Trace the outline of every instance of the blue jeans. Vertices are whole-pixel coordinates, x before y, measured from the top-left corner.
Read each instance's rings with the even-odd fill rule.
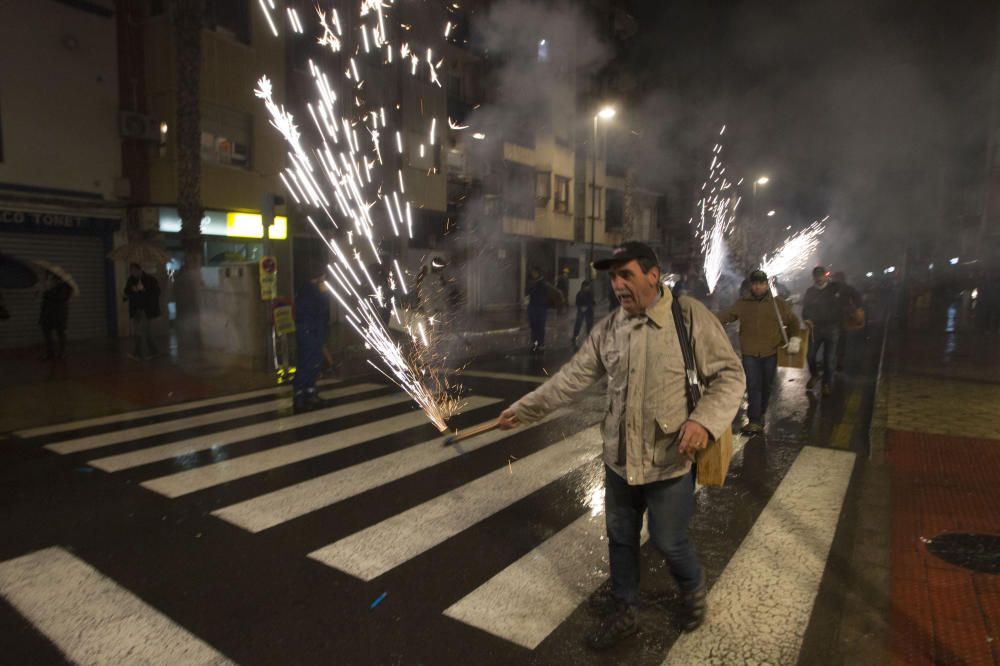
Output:
[[[686,593],[695,590],[702,581],[702,572],[695,549],[688,536],[688,527],[694,508],[694,479],[691,473],[675,478],[638,486],[631,486],[613,470],[605,466],[605,501],[612,593],[615,598],[631,606],[637,605],[639,588],[639,547],[643,515],[648,508],[648,527],[652,543],[665,558],[682,592]]]
[[[745,372],[748,397],[748,417],[750,422],[762,425],[764,424],[764,416],[767,410],[771,391],[775,380],[777,368],[777,354],[766,357],[742,356],[742,361]]]
[[[818,358],[821,346],[823,351],[822,372],[822,382],[824,386],[832,386],[834,378],[834,366],[839,336],[838,328],[822,329],[816,327],[813,331],[813,338],[810,342],[808,353],[808,363],[811,376],[816,376],[820,370]]]
[[[305,327],[296,329],[297,346],[297,367],[293,382],[295,398],[295,402],[299,403],[307,395],[315,392],[315,385],[320,372],[323,358],[322,349],[327,333],[322,329]]]

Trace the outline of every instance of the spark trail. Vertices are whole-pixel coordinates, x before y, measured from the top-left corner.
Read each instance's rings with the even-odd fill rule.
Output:
[[[725,176],[726,170],[722,158],[723,146],[721,140],[714,146],[708,177],[702,186],[702,197],[698,203],[699,216],[695,234],[699,240],[704,260],[705,279],[709,293],[713,292],[722,274],[724,268],[726,253],[726,237],[732,230],[737,210],[741,200],[732,182]],[[719,133],[720,138],[724,133],[727,127],[723,126]]]
[[[390,70],[441,87],[438,72],[442,64],[427,45],[415,45],[393,36],[407,29],[392,18],[398,0],[361,0],[354,20],[342,22],[336,8],[327,12],[317,6],[315,23],[307,25],[292,7],[282,8],[277,0],[259,1],[270,29],[277,37],[283,17],[287,19],[286,39],[311,39],[327,52],[323,59],[342,62],[342,70],[332,76],[311,58],[307,65],[315,96],[306,102],[308,129],[300,127],[290,112],[275,100],[274,88],[267,77],[261,77],[255,92],[270,113],[271,123],[284,139],[288,150],[288,163],[279,176],[295,203],[309,211],[308,222],[330,251],[326,286],[342,308],[348,323],[376,356],[367,362],[409,394],[439,430],[445,431],[447,419],[460,408],[455,389],[431,369],[444,362],[434,350],[435,320],[411,316],[407,277],[396,258],[390,258],[384,249],[413,236],[413,210],[405,194],[406,142],[402,136],[402,101],[378,100],[375,85],[366,86],[366,71]],[[417,111],[425,128],[427,145],[433,150],[439,127],[451,127],[432,115],[425,115],[422,100]],[[410,338],[402,343],[392,337],[388,324],[391,317]],[[343,25],[357,26],[352,32],[345,32]]]
[[[825,222],[830,218],[827,216],[821,220],[813,222],[810,226],[790,236],[769,255],[763,255],[761,262],[761,269],[771,277],[785,276],[794,271],[802,269],[815,251],[825,230]]]

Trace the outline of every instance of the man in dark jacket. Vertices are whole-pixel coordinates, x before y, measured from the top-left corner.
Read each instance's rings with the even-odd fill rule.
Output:
[[[803,319],[811,331],[812,340],[808,352],[808,362],[811,376],[807,384],[807,389],[811,390],[822,379],[822,394],[827,395],[831,394],[834,375],[834,360],[843,313],[843,301],[840,286],[829,281],[829,274],[823,266],[817,266],[812,273],[814,285],[807,290],[803,299]],[[818,359],[821,348],[823,353],[823,368],[819,367]]]
[[[576,296],[575,303],[576,303],[577,313],[573,331],[573,343],[574,349],[578,348],[576,342],[583,324],[586,323],[587,334],[593,329],[594,311],[595,302],[590,280],[584,280]]]
[[[788,343],[790,353],[797,353],[801,341],[798,336],[800,327],[798,319],[784,298],[773,298],[766,273],[760,270],[750,272],[748,293],[717,316],[724,325],[739,320],[740,324],[740,346],[747,385],[749,422],[743,430],[744,434],[753,436],[763,432],[764,420],[777,370],[777,349]]]
[[[536,269],[531,269],[528,282],[525,292],[528,300],[527,312],[531,331],[531,352],[542,352],[545,348],[545,330],[550,291],[550,285],[543,278],[540,272]]]
[[[841,272],[833,272],[830,279],[840,290],[844,309],[842,313],[841,323],[839,331],[836,358],[836,371],[843,371],[845,363],[848,340],[853,329],[849,329],[849,319],[859,310],[863,310],[863,301],[859,292],[852,286],[847,283],[845,273]]]
[[[70,285],[53,273],[46,271],[39,322],[42,330],[46,349],[43,359],[61,359],[65,353],[66,333],[68,318],[68,303],[73,293]],[[53,333],[57,341],[54,346]]]
[[[293,406],[296,412],[307,411],[318,408],[322,404],[317,394],[315,384],[320,373],[323,360],[323,347],[328,335],[330,311],[330,302],[323,280],[322,268],[314,271],[311,279],[303,283],[298,289],[294,305],[298,354],[297,368],[293,382],[294,389]]]
[[[136,359],[143,358],[152,358],[158,354],[157,348],[153,342],[150,327],[151,320],[160,316],[159,298],[160,294],[158,282],[153,276],[146,274],[138,263],[131,263],[130,268],[130,276],[127,281],[124,290],[124,297],[129,303],[129,315],[132,322],[133,332],[133,351],[129,356]]]

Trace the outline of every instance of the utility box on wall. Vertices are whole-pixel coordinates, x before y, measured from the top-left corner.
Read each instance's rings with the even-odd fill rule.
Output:
[[[220,352],[228,357],[230,361],[242,367],[257,369],[267,367],[267,353],[264,303],[260,297],[258,265],[247,262],[202,268],[202,288],[200,294],[201,319],[200,328],[203,348]]]

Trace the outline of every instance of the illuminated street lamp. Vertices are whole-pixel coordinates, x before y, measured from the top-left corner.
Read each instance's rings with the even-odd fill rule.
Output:
[[[751,223],[752,227],[756,221],[756,199],[758,186],[763,186],[769,183],[770,178],[764,174],[753,181],[752,192]]]
[[[762,185],[760,186],[766,185],[769,181],[769,177],[765,176],[760,176],[755,182],[756,185]]]
[[[774,210],[770,210],[767,214],[768,217],[774,217],[776,213],[776,211]]]
[[[605,105],[596,112],[593,117],[593,151],[592,174],[592,202],[590,238],[589,263],[593,266],[594,256],[595,226],[598,213],[597,188],[598,133],[598,128],[599,120],[610,121],[616,114],[616,109],[610,105]]]

